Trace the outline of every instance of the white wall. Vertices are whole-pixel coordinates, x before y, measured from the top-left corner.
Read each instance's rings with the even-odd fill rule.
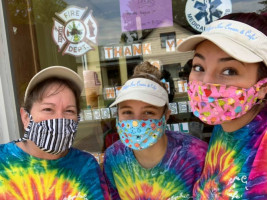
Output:
[[[16,108],[14,91],[11,72],[11,68],[9,55],[7,41],[5,25],[3,11],[3,5],[1,0],[0,7],[0,21],[0,144],[19,138],[19,128]]]

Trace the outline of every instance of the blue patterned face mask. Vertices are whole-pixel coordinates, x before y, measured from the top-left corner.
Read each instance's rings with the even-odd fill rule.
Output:
[[[116,125],[121,141],[127,146],[132,149],[136,150],[140,150],[145,149],[151,146],[157,142],[162,136],[165,132],[166,126],[165,114],[161,119],[157,119],[137,120],[123,120],[119,121],[117,117],[116,121]]]

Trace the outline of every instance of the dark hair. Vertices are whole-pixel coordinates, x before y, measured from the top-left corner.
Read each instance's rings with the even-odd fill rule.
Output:
[[[226,19],[238,21],[249,25],[260,31],[267,36],[267,13],[258,14],[254,12],[250,13],[233,13],[225,16],[219,19]],[[259,62],[258,75],[258,80],[260,80],[267,77],[267,67],[262,61],[260,64]]]
[[[159,84],[160,85],[168,92],[168,91],[165,84],[162,82],[161,81],[162,74],[160,70],[149,62],[147,61],[146,61],[137,65],[134,69],[134,73],[131,77],[130,79],[137,78],[145,78],[153,81]]]
[[[47,79],[37,84],[30,92],[28,96],[25,101],[23,106],[27,112],[30,112],[32,108],[33,103],[38,102],[36,101],[41,101],[44,97],[46,91],[50,86],[54,84],[58,85],[57,89],[56,89],[52,95],[54,95],[58,93],[64,89],[66,87],[70,89],[73,93],[75,97],[76,105],[78,114],[80,111],[80,97],[79,88],[74,84],[71,81],[54,77]]]

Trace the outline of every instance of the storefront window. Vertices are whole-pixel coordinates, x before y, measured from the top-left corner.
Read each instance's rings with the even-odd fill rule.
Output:
[[[65,0],[42,0],[38,1],[20,0],[4,0],[12,63],[17,91],[17,104],[21,105],[26,86],[33,75],[42,69],[54,65],[62,65],[70,68],[78,73],[84,79],[84,88],[81,99],[82,110],[81,115],[81,121],[74,146],[80,149],[92,152],[104,152],[107,147],[119,139],[115,128],[116,108],[109,108],[109,105],[113,102],[121,87],[133,73],[134,67],[140,62],[149,61],[161,70],[169,91],[170,107],[172,114],[168,122],[168,129],[192,134],[204,140],[208,140],[213,127],[202,124],[193,114],[188,103],[187,90],[187,84],[191,66],[192,53],[177,53],[176,46],[185,38],[203,31],[206,24],[211,22],[226,14],[234,12],[266,12],[267,1],[254,0],[250,1],[236,0],[219,1],[189,0],[185,1],[165,0],[92,0],[85,1]]]

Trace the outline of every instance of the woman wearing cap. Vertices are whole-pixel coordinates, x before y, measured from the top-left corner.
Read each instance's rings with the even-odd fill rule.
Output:
[[[0,145],[0,199],[8,200],[13,199],[17,200],[22,199],[32,200],[41,199],[43,200],[48,199],[107,199],[107,187],[99,165],[92,155],[81,151],[77,149],[71,148],[75,134],[77,130],[79,119],[79,98],[83,87],[83,83],[79,76],[73,71],[67,68],[59,66],[52,66],[41,71],[32,78],[25,92],[24,105],[20,112],[25,131],[24,137],[16,141]]]
[[[203,171],[200,179],[196,184],[194,188],[194,199],[267,199],[267,110],[265,97],[267,92],[267,24],[266,17],[253,13],[235,13],[224,17],[208,25],[205,31],[200,35],[190,37],[178,46],[178,50],[184,52],[190,50],[195,50],[193,59],[192,70],[189,77],[189,87],[188,92],[193,113],[205,123],[215,125],[210,141]]]
[[[159,70],[148,62],[144,62],[136,67],[133,76],[124,84],[115,101],[111,106],[117,105],[118,115],[116,124],[120,139],[106,150],[104,161],[104,172],[112,199],[184,199],[191,199],[193,186],[201,173],[207,146],[204,142],[192,136],[176,132],[166,131],[166,122],[169,118],[170,112],[168,108],[168,94],[164,84],[160,80],[161,75]]]

